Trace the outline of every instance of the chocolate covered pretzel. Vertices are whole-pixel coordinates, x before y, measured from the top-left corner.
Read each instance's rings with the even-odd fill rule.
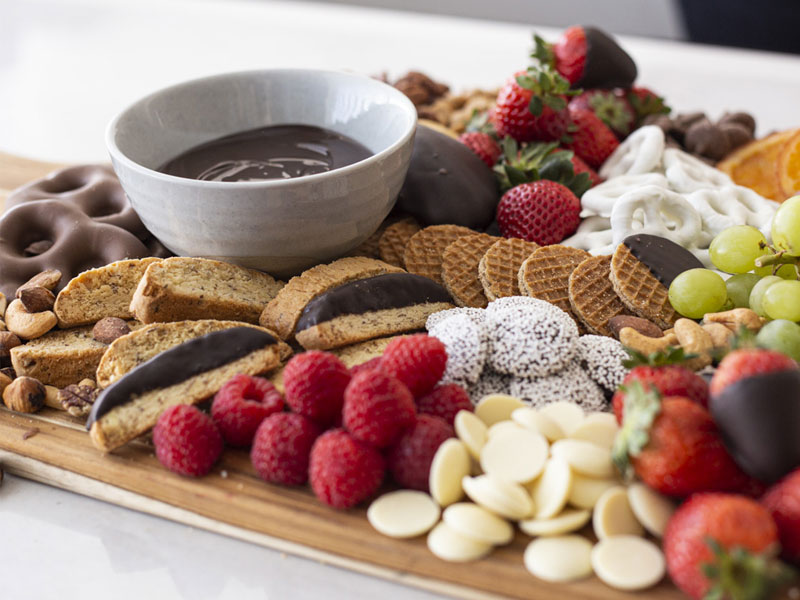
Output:
[[[63,273],[59,289],[75,276],[83,271],[127,258],[138,258],[150,256],[151,252],[139,238],[122,228],[93,219],[72,203],[55,200],[43,200],[18,204],[0,218],[0,291],[8,297],[14,297],[17,288],[38,273],[48,269],[55,269]],[[41,248],[41,251],[31,252],[32,247]]]

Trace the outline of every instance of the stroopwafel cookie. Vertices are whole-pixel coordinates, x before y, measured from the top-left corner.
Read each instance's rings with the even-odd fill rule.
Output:
[[[519,288],[526,295],[550,302],[568,313],[572,314],[568,290],[570,274],[581,262],[590,257],[589,253],[580,249],[555,244],[538,248],[524,261],[519,271]]]
[[[610,274],[609,278],[615,291],[621,300],[634,314],[652,321],[664,329],[671,328],[679,316],[670,303],[668,296],[668,288],[674,278],[683,271],[694,268],[703,268],[702,263],[692,254],[681,246],[662,237],[645,234],[638,234],[627,237],[616,249],[612,257]]]
[[[517,238],[505,238],[497,241],[486,251],[479,264],[479,278],[488,301],[492,301],[502,297],[520,295],[518,279],[519,270],[522,264],[539,245],[536,243]]]
[[[406,246],[404,254],[404,264],[409,272],[431,278],[443,285],[442,274],[442,264],[444,252],[448,245],[460,237],[474,234],[474,231],[465,227],[454,225],[434,225],[422,229],[413,235]]]
[[[382,233],[378,242],[378,253],[380,258],[384,261],[392,265],[400,267],[404,267],[404,254],[406,245],[413,235],[418,232],[421,228],[415,219],[409,217],[401,220],[388,226]]]
[[[570,275],[568,285],[569,299],[572,311],[590,332],[606,336],[614,335],[607,323],[612,317],[631,314],[616,294],[609,279],[611,256],[592,256],[577,265]]]
[[[479,263],[486,252],[498,239],[487,234],[476,234],[461,237],[447,246],[443,255],[442,276],[446,288],[457,305],[463,307],[483,308],[487,306],[488,300],[484,293],[479,277]]]

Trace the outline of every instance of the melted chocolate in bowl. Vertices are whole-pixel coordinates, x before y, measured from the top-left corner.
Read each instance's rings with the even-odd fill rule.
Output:
[[[351,138],[323,128],[303,125],[280,125],[263,127],[228,135],[193,147],[165,163],[157,170],[163,173],[180,177],[199,180],[230,182],[296,178],[326,172],[358,162],[372,155],[366,147]]]

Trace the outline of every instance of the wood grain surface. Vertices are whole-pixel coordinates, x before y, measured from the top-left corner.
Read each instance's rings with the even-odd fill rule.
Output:
[[[35,415],[16,414],[2,408],[0,412],[0,461],[9,472],[131,508],[284,551],[437,592],[464,598],[492,598],[602,600],[641,598],[664,600],[683,597],[667,580],[643,594],[624,593],[610,589],[594,578],[571,584],[552,584],[536,579],[525,570],[522,560],[523,551],[530,538],[518,532],[513,544],[497,549],[484,560],[463,564],[443,562],[428,551],[424,538],[397,540],[379,535],[367,522],[364,508],[340,512],[319,504],[307,487],[289,488],[266,484],[256,476],[246,452],[228,449],[210,475],[199,479],[185,478],[169,472],[159,464],[149,443],[140,440],[106,456],[93,447],[80,421],[48,408]],[[0,154],[0,202],[4,193],[59,166]]]

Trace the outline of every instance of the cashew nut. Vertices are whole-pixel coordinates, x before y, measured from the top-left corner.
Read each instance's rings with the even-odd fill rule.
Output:
[[[698,370],[712,363],[711,351],[714,345],[710,334],[703,329],[698,323],[690,319],[682,318],[675,322],[674,330],[678,340],[681,346],[687,354],[697,354],[698,356],[685,362],[685,366],[692,370]]]
[[[5,316],[7,329],[21,338],[29,340],[40,337],[56,326],[57,320],[55,314],[51,311],[46,311],[35,313],[28,313],[19,299],[15,299],[8,305]]]
[[[711,338],[714,349],[730,349],[731,340],[735,334],[721,323],[711,322],[713,323],[703,323],[702,327]]]
[[[716,313],[705,314],[704,318],[704,323],[720,323],[726,327],[734,333],[738,333],[742,326],[751,331],[757,332],[762,326],[764,322],[754,311],[748,308],[738,308],[730,310]]]
[[[0,319],[2,319],[7,307],[7,300],[5,295],[1,292],[0,293]]]
[[[45,399],[44,403],[47,407],[56,409],[63,410],[60,402],[59,395],[59,390],[57,387],[49,385],[45,385]]]
[[[677,337],[673,334],[666,334],[662,337],[656,338],[645,336],[635,329],[630,327],[623,327],[619,333],[619,340],[625,346],[648,356],[653,353],[662,351],[671,346],[677,346],[678,342]]]

